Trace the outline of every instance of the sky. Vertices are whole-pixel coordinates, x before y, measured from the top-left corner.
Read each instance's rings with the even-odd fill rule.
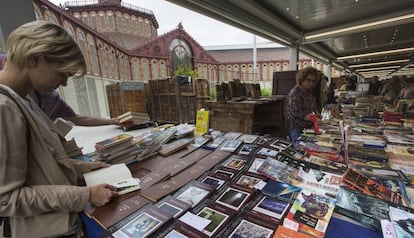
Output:
[[[227,45],[244,44],[253,44],[253,34],[247,32],[192,11],[164,0],[121,0],[124,2],[153,11],[159,25],[158,31],[158,35],[174,30],[178,25],[181,22],[185,31],[193,37],[200,45],[205,46]],[[269,41],[260,37],[256,37],[256,43],[266,42],[270,42]],[[66,0],[48,0],[57,5],[60,3],[63,4]]]

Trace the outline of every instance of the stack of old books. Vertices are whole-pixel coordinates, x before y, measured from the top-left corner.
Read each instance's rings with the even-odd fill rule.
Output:
[[[81,155],[82,155],[82,148],[78,147],[75,140],[72,138],[71,140],[63,141],[62,144],[67,154],[70,158],[75,158]]]
[[[137,129],[141,129],[146,127],[153,126],[153,124],[150,120],[150,116],[146,113],[138,112],[133,112],[129,111],[117,117],[119,121],[122,125],[123,130],[126,131]]]
[[[125,113],[117,117],[119,118],[120,123],[125,124],[133,123],[136,124],[141,124],[146,122],[150,120],[148,113],[134,112],[129,111]]]
[[[126,134],[122,134],[96,143],[95,147],[97,151],[97,157],[101,160],[111,164],[125,163],[129,163],[135,160],[138,153],[138,148],[133,140],[133,136]]]

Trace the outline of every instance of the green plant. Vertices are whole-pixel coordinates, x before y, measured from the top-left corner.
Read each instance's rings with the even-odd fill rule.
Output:
[[[193,70],[192,69],[190,65],[179,65],[177,69],[174,73],[175,76],[183,75],[184,76],[189,76],[193,78],[198,78],[198,72]]]
[[[265,88],[261,88],[261,95],[264,96],[271,96],[272,94],[272,89],[267,87]]]
[[[210,89],[210,93],[209,91],[211,100],[216,100],[217,98],[216,99],[217,95],[216,89]]]

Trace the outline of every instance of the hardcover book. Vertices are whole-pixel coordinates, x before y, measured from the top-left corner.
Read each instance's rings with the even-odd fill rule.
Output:
[[[132,140],[133,136],[126,134],[121,134],[119,135],[118,135],[108,139],[102,141],[96,142],[95,147],[98,151],[102,151],[104,150],[112,147],[125,142],[130,141]]]
[[[237,132],[226,132],[224,135],[224,137],[228,140],[235,140],[239,138],[241,136],[242,136],[243,133]]]
[[[295,159],[287,156],[283,154],[280,154],[276,156],[276,158],[277,160],[286,164],[297,169],[302,170],[307,172],[311,169],[320,169],[320,166],[317,165],[313,163],[308,162],[304,160],[299,159]]]
[[[390,219],[393,223],[395,232],[398,238],[409,238],[414,237],[414,228],[413,230],[414,222],[414,214],[391,206],[390,205],[389,210]]]
[[[260,167],[265,161],[265,159],[261,158],[254,158],[254,159],[251,163],[248,169],[248,172],[254,174],[259,174],[258,170]]]
[[[276,181],[272,180],[268,180],[265,186],[263,187],[262,192],[264,194],[271,197],[276,198],[292,203],[294,202],[298,194],[300,193],[301,189],[300,187],[293,186],[293,185]]]
[[[271,147],[278,149],[280,151],[282,151],[290,147],[291,145],[291,143],[289,142],[278,139],[279,140],[276,140],[270,144],[270,148]]]
[[[158,208],[153,205],[148,205],[134,213],[126,219],[125,219],[120,223],[110,228],[115,232],[111,235],[116,238],[124,238],[141,237],[145,238],[148,237],[172,218],[172,215],[159,208]]]
[[[225,209],[227,208],[216,204],[210,204],[210,205],[203,208],[196,214],[199,216],[203,218],[207,219],[211,221],[209,225],[203,230],[202,229],[202,233],[206,234],[209,237],[213,237],[221,228],[225,226],[225,225],[232,217],[235,213],[229,209]]]
[[[237,139],[243,141],[244,143],[249,144],[254,143],[260,136],[258,135],[244,134],[242,135]]]
[[[245,187],[251,189],[256,189],[256,185],[263,182],[263,178],[255,176],[251,176],[246,174],[243,174],[237,179],[236,184],[237,184],[243,187]]]
[[[342,175],[347,169],[348,168],[347,164],[340,162],[330,160],[326,159],[313,155],[311,155],[303,157],[305,161],[318,165],[320,170]]]
[[[83,174],[85,182],[87,186],[93,186],[98,185],[104,183],[110,184],[116,188],[119,195],[125,194],[134,191],[138,190],[141,188],[139,179],[133,178],[131,172],[128,167],[124,164],[119,164],[115,165],[112,165],[109,167],[96,170]]]
[[[318,170],[311,169],[309,172],[300,171],[300,175],[303,180],[299,186],[308,190],[318,192],[316,193],[324,194],[331,197],[335,197],[338,192],[340,185],[341,187],[342,176]]]
[[[101,207],[92,207],[89,209],[85,209],[85,213],[96,221],[101,226],[106,229],[112,226],[128,216],[142,207],[150,203],[150,201],[144,198],[139,195],[134,195],[134,196],[127,198],[121,196],[116,198],[105,206]]]
[[[260,174],[264,175],[265,176],[277,181],[294,185],[296,185],[300,184],[303,180],[300,175],[300,170],[297,169],[285,164],[285,163],[279,161],[270,157],[266,159],[266,160],[261,166],[258,170]]]
[[[231,185],[233,186],[230,186],[220,195],[216,201],[216,203],[237,211],[238,210],[249,201],[249,200],[254,193],[254,190],[241,187],[236,185]]]
[[[336,199],[336,206],[335,211],[357,221],[370,228],[374,230],[380,230],[380,219],[388,219],[388,207],[389,207],[388,203],[384,201],[344,187],[340,187]]]
[[[289,211],[289,212],[284,220],[283,225],[284,226],[291,229],[302,232],[315,237],[322,237],[324,236],[333,212],[335,205],[335,201],[333,198],[305,190],[302,190],[296,199]]]
[[[163,156],[167,156],[172,154],[186,147],[191,143],[193,142],[193,139],[189,138],[182,138],[167,144],[161,145],[161,149],[157,152]]]
[[[229,236],[229,238],[269,238],[273,235],[273,230],[265,227],[256,223],[254,223],[248,220],[243,219],[239,224],[233,231]]]
[[[280,199],[267,196],[263,196],[263,198],[255,205],[251,211],[251,213],[256,214],[262,217],[266,220],[274,221],[278,223],[283,219],[289,210],[290,206],[290,203],[286,201]]]
[[[239,150],[238,153],[240,155],[244,155],[248,156],[252,154],[258,147],[258,145],[252,144],[243,144]]]
[[[342,181],[343,181],[343,185],[351,189],[357,190],[368,195],[391,202],[397,204],[403,204],[403,200],[400,194],[393,192],[388,188],[382,185],[378,182],[364,175],[363,175],[352,169],[348,168],[348,169],[344,175]]]
[[[242,141],[240,140],[227,140],[225,141],[224,141],[220,147],[220,150],[231,152],[232,152],[236,151],[238,147],[242,144]]]
[[[230,179],[227,177],[225,177],[215,173],[210,173],[209,175],[205,177],[200,180],[203,183],[208,184],[213,186],[218,190],[223,187],[223,185]]]
[[[279,150],[274,148],[273,149],[265,147],[263,147],[257,150],[259,151],[256,152],[256,156],[257,156],[261,157],[260,156],[265,158],[268,157],[272,157],[274,158],[279,154]]]
[[[192,181],[189,183],[174,194],[175,198],[191,205],[191,207],[195,207],[197,205],[209,196],[215,189],[216,188],[208,184],[202,183],[198,181]]]
[[[310,238],[313,236],[310,236],[304,233],[299,232],[295,230],[290,229],[283,226],[278,226],[278,227],[275,232],[273,236],[273,238]]]
[[[224,161],[222,165],[230,169],[237,170],[242,170],[247,163],[247,160],[237,155],[231,155],[228,159]]]
[[[190,209],[191,205],[180,200],[172,196],[167,196],[155,204],[156,207],[160,208],[166,212],[169,213],[175,218],[181,215],[189,209]]]

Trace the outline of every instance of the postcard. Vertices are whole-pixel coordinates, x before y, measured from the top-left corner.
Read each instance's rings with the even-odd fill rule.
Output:
[[[211,222],[212,221],[208,219],[194,214],[190,212],[186,212],[184,215],[179,218],[179,220],[183,222],[200,231],[204,230]]]

